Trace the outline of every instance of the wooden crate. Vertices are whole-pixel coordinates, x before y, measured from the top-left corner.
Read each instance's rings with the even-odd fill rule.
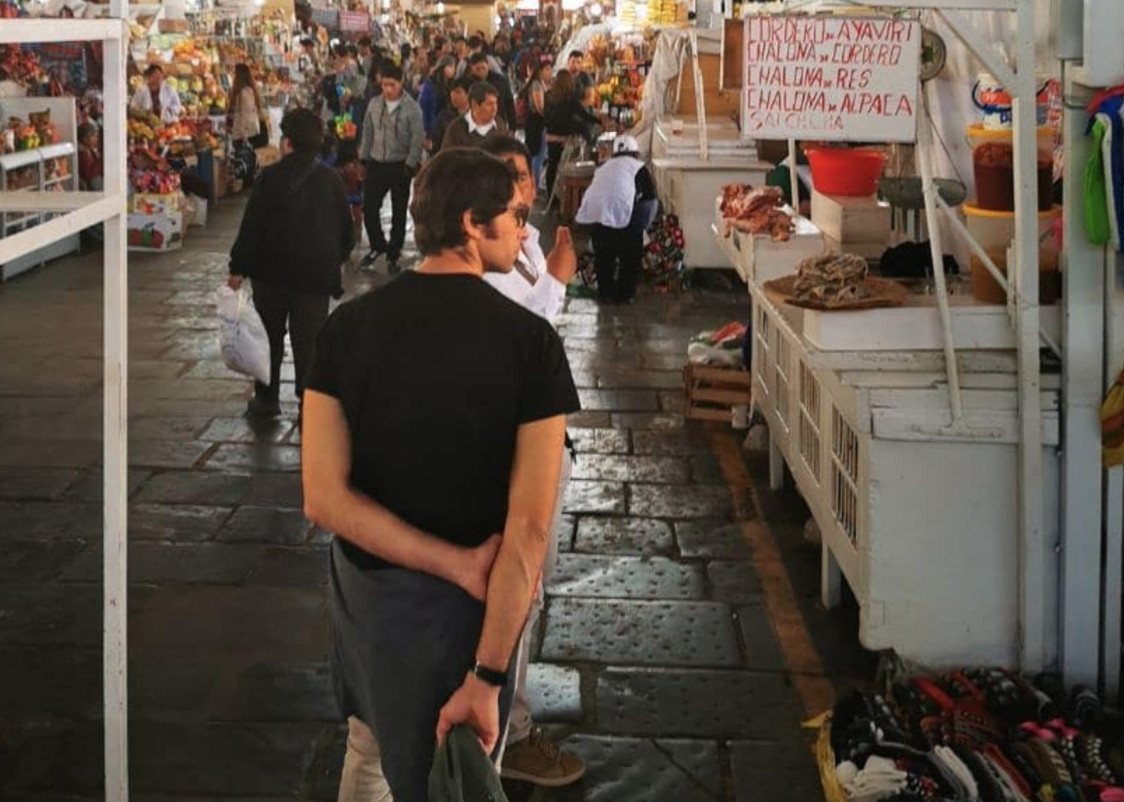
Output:
[[[686,418],[730,422],[732,418],[732,407],[739,405],[749,405],[751,401],[751,376],[747,371],[737,368],[723,368],[688,363],[684,369],[684,385],[686,397]]]

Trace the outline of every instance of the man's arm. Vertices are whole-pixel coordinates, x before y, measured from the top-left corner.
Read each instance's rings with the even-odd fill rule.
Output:
[[[455,118],[447,125],[441,144],[441,148],[454,147],[462,146],[467,143],[460,141],[459,131],[463,128],[467,131],[466,126],[462,125],[461,118]]]
[[[230,253],[229,270],[232,276],[253,276],[255,265],[259,264],[261,242],[268,234],[271,216],[267,207],[268,203],[267,194],[263,187],[263,173],[258,176],[250,195],[240,226],[239,231]]]
[[[347,540],[367,552],[396,565],[436,576],[457,585],[477,599],[485,599],[487,579],[500,539],[497,534],[475,549],[460,547],[426,533],[409,524],[369,497],[350,486],[351,438],[343,408],[337,398],[312,390],[305,390],[304,397],[302,448],[302,474],[305,516],[315,524]]]
[[[411,104],[409,120],[410,124],[409,136],[410,134],[409,151],[406,161],[406,165],[410,170],[416,171],[420,168],[426,133],[423,118],[420,107]]]
[[[502,543],[489,577],[483,629],[476,651],[476,660],[484,666],[500,671],[506,670],[524,626],[546,555],[557,494],[565,434],[565,416],[558,415],[519,426],[508,499],[508,510]],[[499,688],[486,684],[470,673],[441,711],[436,735],[440,743],[455,724],[466,722],[477,732],[486,753],[493,750],[499,738]]]
[[[356,243],[356,232],[346,191],[342,179],[334,173],[332,186],[333,202],[337,209],[336,213],[341,227],[341,264],[347,261]]]
[[[374,126],[373,119],[376,103],[379,98],[373,98],[369,103],[366,111],[364,117],[361,140],[359,151],[359,158],[361,162],[365,162],[371,159],[370,150],[373,145],[374,131]]]

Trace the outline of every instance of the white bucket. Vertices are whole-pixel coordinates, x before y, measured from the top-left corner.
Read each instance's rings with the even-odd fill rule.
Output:
[[[1012,128],[1012,98],[1003,85],[990,73],[982,72],[978,74],[971,94],[974,105],[983,112],[983,128],[995,130]],[[1039,74],[1036,80],[1037,92],[1036,101],[1037,125],[1042,126],[1048,124],[1050,96],[1050,78]]]

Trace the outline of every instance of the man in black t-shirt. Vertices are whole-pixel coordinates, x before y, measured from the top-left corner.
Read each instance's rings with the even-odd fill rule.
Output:
[[[341,306],[324,326],[307,384],[303,438],[304,499],[307,517],[336,536],[332,548],[334,670],[338,699],[350,729],[339,798],[350,799],[385,778],[395,802],[427,802],[426,782],[436,743],[456,724],[469,725],[489,753],[499,746],[510,696],[507,682],[549,541],[565,433],[565,415],[578,409],[577,395],[560,339],[548,323],[496,292],[481,279],[485,271],[510,271],[520,253],[528,211],[515,192],[515,175],[507,164],[476,149],[445,149],[417,175],[411,207],[422,264],[388,284]]]

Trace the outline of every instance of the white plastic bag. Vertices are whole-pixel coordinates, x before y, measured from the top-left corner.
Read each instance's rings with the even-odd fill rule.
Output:
[[[224,361],[228,368],[252,377],[264,384],[269,384],[271,377],[270,348],[267,334],[260,317],[247,294],[222,284],[217,291],[217,310],[220,323],[220,346]]]

